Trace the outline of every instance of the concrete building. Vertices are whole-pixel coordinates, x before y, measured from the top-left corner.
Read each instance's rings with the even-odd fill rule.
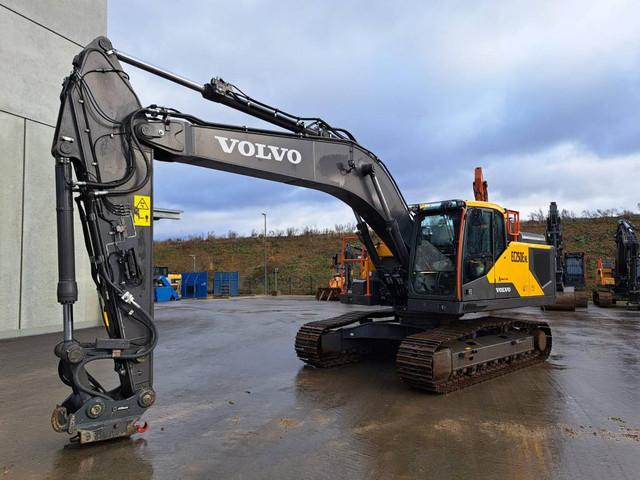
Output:
[[[107,19],[107,0],[58,0],[54,2],[43,0],[0,0],[0,131],[0,167],[2,174],[0,201],[3,216],[0,229],[0,337],[5,337],[61,330],[61,307],[56,303],[57,257],[54,182],[54,163],[50,150],[58,110],[61,82],[71,69],[71,61],[84,45],[98,35],[106,35]],[[77,272],[80,296],[75,308],[78,327],[98,324],[99,308],[80,229],[76,224]]]

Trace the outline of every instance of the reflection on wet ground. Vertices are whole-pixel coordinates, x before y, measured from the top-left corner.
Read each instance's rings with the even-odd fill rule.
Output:
[[[491,479],[589,478],[636,479],[640,470],[640,366],[637,353],[640,346],[640,318],[637,312],[591,307],[585,312],[543,312],[528,308],[512,314],[520,316],[545,316],[554,331],[553,352],[548,362],[442,397],[409,390],[399,382],[391,359],[380,358],[330,371],[302,367],[293,350],[293,339],[299,325],[315,318],[324,318],[354,307],[292,298],[252,298],[222,301],[186,301],[159,307],[155,313],[162,338],[156,354],[157,403],[146,415],[151,428],[141,437],[82,447],[66,446],[67,438],[50,430],[49,411],[68,393],[57,378],[53,350],[57,334],[0,341],[0,361],[4,371],[0,383],[0,480],[12,478],[173,479],[178,478],[299,479],[482,478]],[[84,330],[79,335],[90,339],[98,330]]]

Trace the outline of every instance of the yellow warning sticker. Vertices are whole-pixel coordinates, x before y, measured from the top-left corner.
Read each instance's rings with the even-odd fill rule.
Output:
[[[139,226],[150,226],[152,217],[151,210],[151,201],[150,196],[138,195],[134,195],[134,225]]]

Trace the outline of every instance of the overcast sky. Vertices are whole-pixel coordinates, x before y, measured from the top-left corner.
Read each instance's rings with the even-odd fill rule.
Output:
[[[108,32],[116,48],[203,84],[216,75],[232,82],[253,97],[300,116],[320,116],[333,125],[346,128],[387,163],[409,203],[454,198],[472,198],[473,166],[483,166],[492,200],[527,214],[554,201],[567,210],[622,208],[637,210],[640,197],[640,1],[383,2],[223,1],[140,1],[110,0]],[[243,233],[262,229],[261,211],[268,212],[269,229],[307,226],[326,227],[354,221],[350,209],[326,194],[223,172],[155,162],[155,206],[184,209],[183,220],[156,222],[156,238],[232,230]],[[196,93],[125,66],[143,103],[170,106],[214,122],[263,127],[262,122],[200,98]]]

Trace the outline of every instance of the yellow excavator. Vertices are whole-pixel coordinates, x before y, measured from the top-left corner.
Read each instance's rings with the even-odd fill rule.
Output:
[[[201,85],[116,50],[106,37],[98,37],[73,60],[73,70],[63,83],[60,109],[52,146],[55,168],[59,269],[58,300],[62,305],[63,337],[56,347],[60,378],[70,389],[69,396],[54,409],[51,422],[55,430],[68,433],[84,443],[131,435],[146,428],[139,420],[157,399],[153,384],[153,351],[159,336],[153,320],[152,160],[180,163],[235,173],[322,191],[340,199],[353,209],[360,237],[390,297],[391,307],[350,311],[340,316],[301,325],[295,339],[295,351],[301,360],[310,366],[329,367],[357,361],[379,342],[389,342],[397,348],[396,364],[399,376],[407,385],[437,393],[450,392],[544,361],[550,353],[552,340],[549,325],[540,319],[492,315],[494,310],[550,304],[555,296],[554,253],[543,237],[521,233],[518,212],[487,201],[455,199],[408,205],[385,163],[347,131],[316,117],[299,117],[250,97],[234,85],[217,77]],[[127,63],[197,92],[203,97],[275,125],[279,130],[259,129],[208,122],[166,106],[142,106],[121,63]],[[105,336],[88,342],[79,342],[74,335],[74,304],[78,297],[75,273],[74,216],[77,211],[104,319]],[[110,389],[86,368],[97,359],[113,362],[120,384]],[[389,257],[377,254],[371,231],[389,248]],[[207,365],[194,365],[207,375]],[[429,176],[427,169],[414,173]]]

